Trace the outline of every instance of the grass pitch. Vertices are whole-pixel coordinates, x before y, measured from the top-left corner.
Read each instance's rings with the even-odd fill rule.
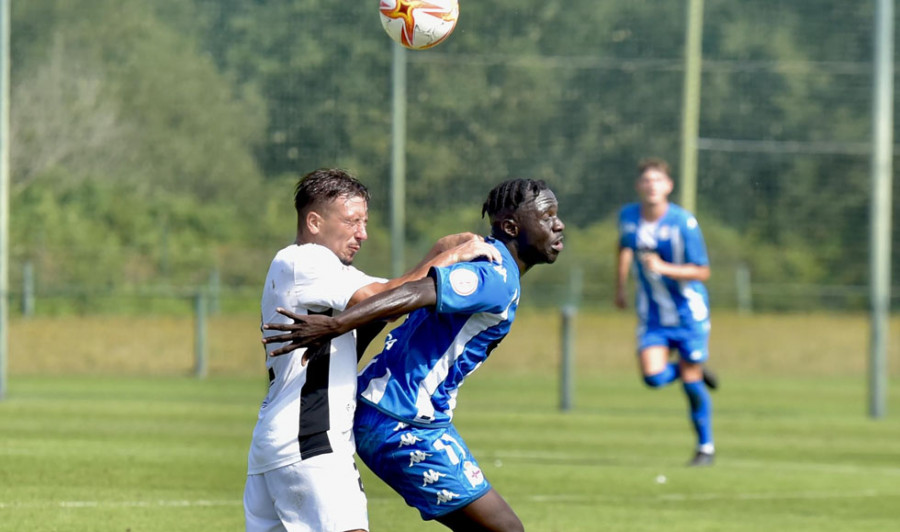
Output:
[[[723,388],[715,394],[718,463],[710,469],[684,468],[693,446],[682,393],[677,386],[658,391],[645,389],[633,373],[582,371],[576,381],[574,409],[559,412],[557,379],[551,372],[518,370],[488,364],[469,379],[461,392],[456,423],[492,484],[506,497],[531,532],[618,531],[881,531],[894,529],[900,520],[900,401],[891,397],[886,420],[867,419],[865,381],[857,376],[790,378],[721,372]],[[222,531],[243,529],[241,500],[248,442],[266,382],[260,377],[215,377],[202,381],[181,377],[117,377],[13,376],[8,400],[0,403],[0,531]],[[445,529],[437,524],[425,523],[393,493],[361,466],[370,503],[371,530],[397,532]]]

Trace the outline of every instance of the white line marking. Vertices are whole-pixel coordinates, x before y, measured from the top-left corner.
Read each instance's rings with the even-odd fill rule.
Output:
[[[141,508],[201,507],[240,506],[243,501],[235,500],[226,501],[204,500],[159,500],[155,501],[44,501],[22,502],[0,502],[0,509],[31,508],[72,508],[76,509],[83,508],[126,508],[137,507]]]
[[[853,474],[866,474],[879,473],[889,475],[900,475],[900,467],[889,467],[870,465],[786,461],[782,460],[747,460],[720,458],[717,467],[749,469],[775,469],[781,471],[788,470]],[[480,460],[486,463],[496,459],[531,460],[546,460],[555,461],[557,466],[560,462],[567,462],[576,465],[595,465],[605,467],[622,467],[646,469],[658,469],[662,466],[659,462],[651,464],[640,463],[609,459],[596,455],[581,455],[565,453],[517,451],[489,452],[480,452],[476,449],[474,453]]]
[[[617,496],[564,494],[552,495],[536,495],[523,497],[527,500],[540,503],[590,503],[605,502],[609,503],[630,502],[637,500],[643,500],[649,502],[674,502],[723,500],[740,501],[797,500],[816,500],[891,497],[900,496],[900,492],[887,492],[875,490],[864,490],[853,492],[826,492],[742,493],[728,494],[716,493],[694,494],[665,494],[645,496]],[[516,498],[507,496],[512,499]]]

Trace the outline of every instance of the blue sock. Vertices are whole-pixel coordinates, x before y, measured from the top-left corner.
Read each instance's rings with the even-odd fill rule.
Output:
[[[701,381],[695,382],[683,383],[684,390],[688,397],[690,404],[690,416],[698,437],[698,445],[713,444],[712,425],[712,402],[708,391],[705,384]]]
[[[644,376],[644,380],[647,385],[654,388],[657,388],[665,386],[677,379],[680,375],[679,367],[677,363],[669,363],[663,371],[654,375]]]

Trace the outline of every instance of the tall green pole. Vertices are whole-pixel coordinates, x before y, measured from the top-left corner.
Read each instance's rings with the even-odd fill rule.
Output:
[[[869,397],[869,415],[874,418],[884,417],[886,408],[887,368],[886,358],[888,339],[890,304],[891,224],[892,194],[894,40],[894,13],[893,0],[876,0],[874,46],[873,128],[871,170],[872,187],[871,191],[870,280],[871,313],[870,338]]]
[[[392,145],[390,190],[391,208],[390,219],[392,276],[397,277],[403,274],[404,270],[405,226],[405,172],[406,114],[406,72],[407,66],[406,51],[401,45],[393,43],[392,70]]]
[[[10,35],[10,0],[0,0],[0,401],[7,396],[8,326],[9,322],[8,304],[9,284],[9,191],[9,113]]]
[[[683,83],[680,172],[679,180],[680,196],[680,204],[689,211],[696,212],[697,180],[697,141],[699,133],[699,123],[701,79],[703,10],[703,0],[688,0],[686,31],[684,78]]]

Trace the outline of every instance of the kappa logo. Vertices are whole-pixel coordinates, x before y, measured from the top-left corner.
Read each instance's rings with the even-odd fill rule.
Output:
[[[438,505],[449,502],[454,498],[458,498],[460,495],[456,493],[450,491],[446,489],[437,492],[437,503]]]
[[[391,349],[394,344],[396,343],[397,339],[393,338],[391,334],[386,335],[385,344],[385,349],[386,351]]]
[[[494,268],[503,278],[505,283],[506,281],[507,283],[507,271],[503,266],[499,265],[495,265]]]
[[[702,351],[698,350],[695,350],[690,353],[689,357],[690,359],[695,361],[700,360],[702,359],[703,355]]]
[[[402,422],[398,422],[394,429],[393,430],[394,432],[405,429],[409,426],[407,423]]]
[[[404,446],[408,446],[413,445],[418,442],[423,440],[413,434],[402,434],[400,443],[398,447],[399,448]]]
[[[472,486],[475,487],[483,483],[484,481],[484,477],[482,472],[480,468],[473,463],[469,461],[465,461],[463,465],[464,473],[467,479]]]
[[[417,464],[422,462],[429,457],[433,455],[420,450],[409,452],[410,462],[408,467],[412,467]]]
[[[477,274],[471,270],[464,268],[457,268],[450,273],[449,278],[450,285],[454,292],[461,296],[466,296],[470,295],[476,291],[479,282]]]
[[[435,471],[433,469],[429,469],[429,470],[423,473],[423,487],[434,483],[439,481],[443,477],[447,476],[446,474]]]

